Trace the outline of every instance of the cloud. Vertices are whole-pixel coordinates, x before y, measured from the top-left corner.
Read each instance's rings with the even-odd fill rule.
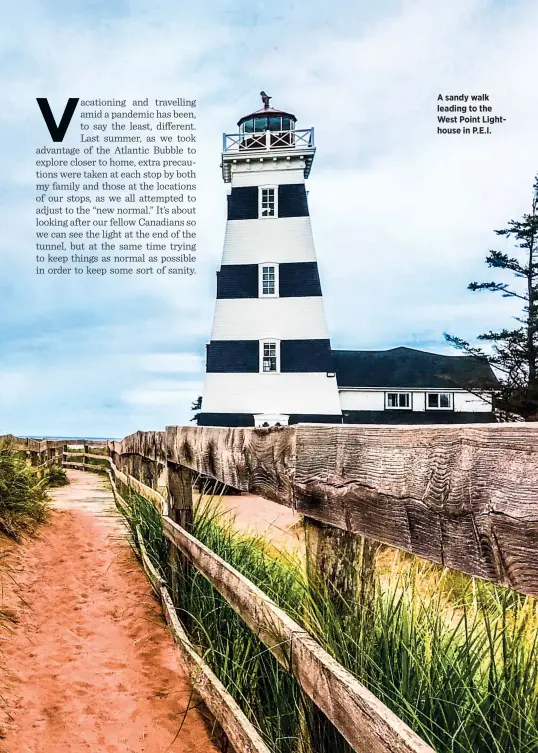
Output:
[[[156,380],[145,384],[138,388],[125,391],[122,395],[123,401],[132,405],[153,406],[166,406],[177,409],[178,406],[184,404],[190,400],[195,400],[197,396],[201,393],[202,384],[202,380],[189,382],[177,381],[173,382],[169,381],[160,381]]]
[[[0,406],[4,407],[8,406],[25,394],[28,388],[28,377],[23,371],[15,371],[5,370],[0,373]]]
[[[143,371],[155,372],[164,374],[173,373],[199,373],[203,374],[205,365],[204,359],[202,355],[198,353],[154,353],[141,356],[139,361],[140,367]]]

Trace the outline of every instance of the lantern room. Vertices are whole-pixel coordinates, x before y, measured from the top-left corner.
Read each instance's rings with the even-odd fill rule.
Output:
[[[263,108],[242,118],[238,121],[239,133],[246,134],[270,131],[276,132],[291,131],[295,130],[296,117],[292,114],[269,107],[270,108]]]
[[[256,133],[271,131],[275,132],[290,131],[294,130],[297,118],[292,114],[272,108],[270,105],[271,98],[263,90],[260,94],[264,106],[261,109],[242,118],[238,122],[239,132],[243,134]]]
[[[313,128],[298,130],[296,126],[297,118],[292,113],[271,107],[269,102],[271,98],[261,91],[263,107],[241,118],[237,124],[239,132],[234,134],[223,134],[223,160],[222,165],[224,182],[230,182],[232,164],[237,164],[242,159],[248,162],[258,153],[262,162],[266,157],[261,155],[270,151],[272,160],[297,158],[303,161],[305,178],[309,174],[315,150]]]

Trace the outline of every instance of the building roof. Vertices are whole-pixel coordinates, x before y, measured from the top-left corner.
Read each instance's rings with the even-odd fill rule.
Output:
[[[446,356],[405,347],[397,347],[392,349],[380,351],[365,351],[333,350],[337,379],[339,388],[352,387],[361,388],[428,389],[450,388],[457,389],[496,389],[499,383],[486,359],[472,356]]]

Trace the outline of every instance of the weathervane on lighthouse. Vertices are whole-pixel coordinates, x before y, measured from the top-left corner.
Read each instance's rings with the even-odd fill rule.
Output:
[[[271,98],[262,90],[262,108],[238,120],[238,133],[223,135],[222,170],[223,181],[232,185],[227,208],[227,222],[221,268],[217,273],[216,302],[211,339],[207,347],[206,374],[199,425],[266,426],[310,421],[340,423],[342,416],[311,228],[305,183],[310,171],[315,153],[313,128],[297,130],[295,114],[269,106]]]
[[[265,109],[269,109],[270,105],[270,99],[273,98],[269,96],[262,90],[260,93],[261,98],[262,96],[262,101]]]

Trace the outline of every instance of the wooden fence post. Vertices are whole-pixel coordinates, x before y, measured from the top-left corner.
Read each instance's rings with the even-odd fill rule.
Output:
[[[370,539],[320,522],[305,516],[304,520],[306,540],[307,570],[309,581],[314,588],[325,586],[331,599],[339,601],[343,598],[348,602],[363,602],[363,597],[368,590],[375,572],[375,557],[380,544]]]
[[[83,446],[83,467],[84,471],[86,469],[87,459],[87,455],[89,454],[90,450],[89,445],[85,443]]]
[[[373,630],[373,601],[375,594],[376,556],[380,544],[365,537],[304,517],[307,577],[313,598],[319,602],[321,609],[325,600],[329,600],[336,617],[346,620],[351,617],[360,621],[363,631]],[[322,713],[312,704],[309,723],[303,727],[303,734],[310,734],[314,748],[321,753],[330,753],[335,748],[331,727]]]
[[[167,509],[162,513],[168,516],[169,506],[169,485],[168,466],[160,462],[156,461],[156,473],[155,488],[167,502]]]
[[[191,529],[193,502],[192,488],[193,480],[193,474],[191,470],[183,466],[167,462],[168,512],[170,518],[187,530]],[[169,558],[170,587],[173,599],[177,605],[181,606],[182,600],[181,595],[189,569],[191,566],[187,559],[181,554],[175,546],[170,545]]]

